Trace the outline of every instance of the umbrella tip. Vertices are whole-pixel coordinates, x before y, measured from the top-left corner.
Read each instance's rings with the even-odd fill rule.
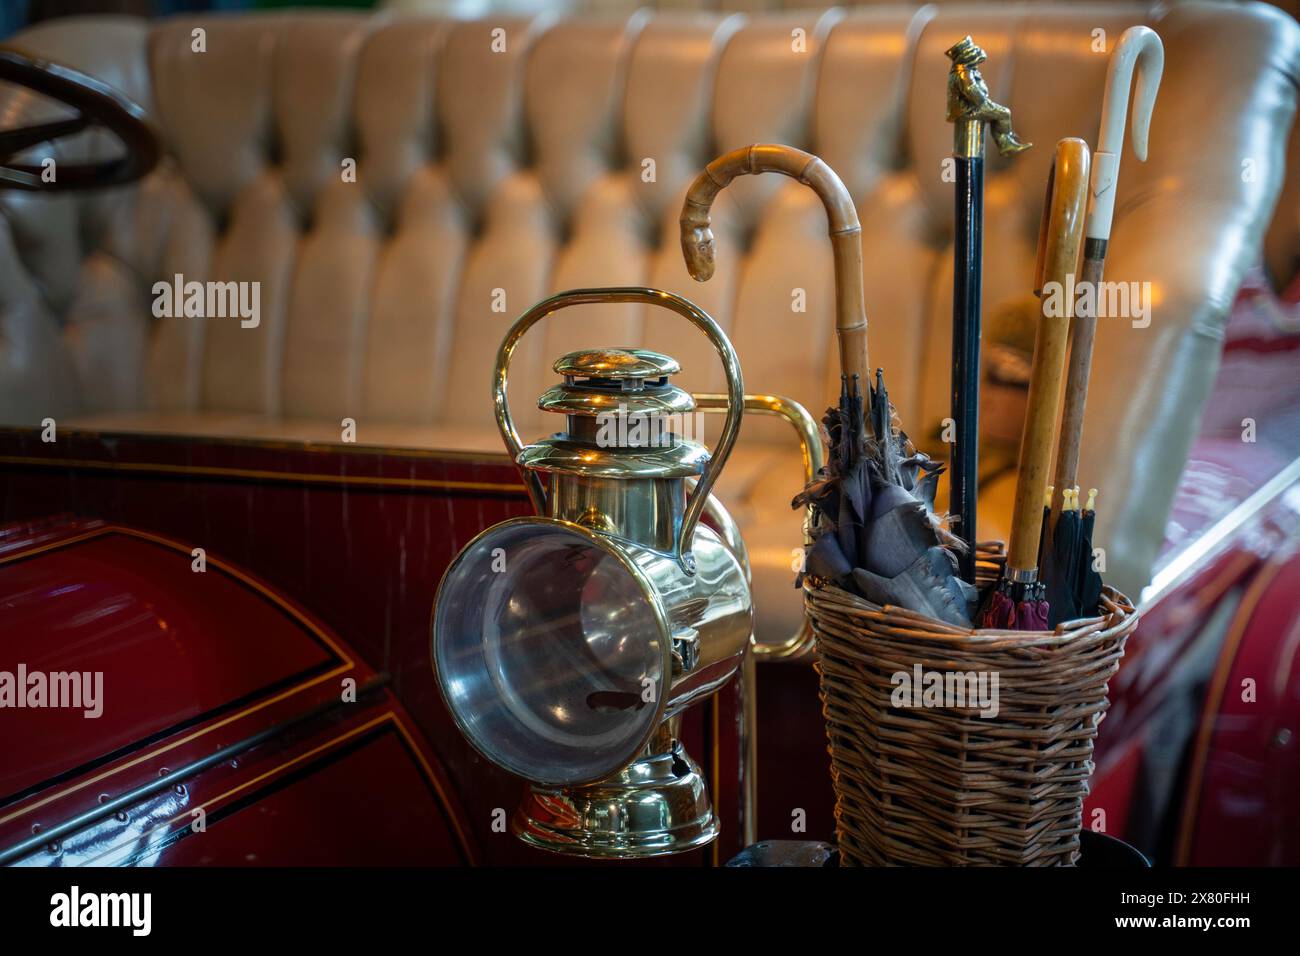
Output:
[[[1089,491],[1089,495],[1087,501],[1085,510],[1090,511],[1095,511],[1095,503],[1098,493],[1098,489],[1092,487]]]
[[[1044,507],[1050,510],[1052,506],[1054,491],[1054,485],[1048,485],[1045,490]]]

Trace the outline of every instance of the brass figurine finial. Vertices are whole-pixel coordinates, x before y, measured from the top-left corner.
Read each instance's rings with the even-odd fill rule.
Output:
[[[957,153],[961,155],[973,156],[982,154],[982,127],[986,123],[992,126],[994,140],[1000,153],[1006,157],[1029,149],[1033,144],[1020,141],[1012,129],[1010,109],[990,99],[989,90],[979,70],[979,64],[987,60],[987,54],[967,35],[945,52],[952,61],[947,88],[948,97],[947,120],[957,124],[956,135]]]

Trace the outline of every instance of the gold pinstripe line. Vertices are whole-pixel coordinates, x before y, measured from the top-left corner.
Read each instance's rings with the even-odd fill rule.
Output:
[[[403,478],[387,476],[364,476],[330,475],[272,470],[130,462],[109,462],[80,459],[52,459],[36,456],[0,456],[0,463],[54,469],[71,469],[148,474],[164,474],[188,477],[207,477],[311,484],[458,491],[473,491],[524,494],[526,488],[520,483]]]

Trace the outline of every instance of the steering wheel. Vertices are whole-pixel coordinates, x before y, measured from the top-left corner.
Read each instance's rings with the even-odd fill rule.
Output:
[[[32,90],[73,108],[77,113],[72,117],[9,130],[0,130],[0,188],[48,192],[94,189],[126,184],[142,177],[155,167],[162,153],[158,139],[146,120],[142,108],[103,82],[74,69],[27,56],[11,50],[0,50],[0,80]],[[42,180],[43,166],[11,162],[12,156],[35,145],[50,142],[98,126],[114,134],[126,148],[124,156],[91,163],[57,163],[53,181]]]

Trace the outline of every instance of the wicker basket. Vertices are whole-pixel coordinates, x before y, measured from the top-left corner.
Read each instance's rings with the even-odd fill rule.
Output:
[[[1067,622],[1052,632],[964,630],[897,607],[880,607],[838,588],[805,586],[805,603],[817,640],[817,661],[836,792],[837,836],[843,865],[1073,865],[1078,859],[1083,801],[1088,792],[1094,738],[1107,706],[1107,687],[1138,618],[1129,599],[1108,587],[1102,595],[1104,616]],[[997,674],[997,715],[980,716],[980,706],[911,706],[918,701],[904,696],[905,706],[894,706],[893,694],[904,682],[897,674],[915,675],[917,664],[925,672],[986,674],[986,689]],[[996,557],[984,553],[980,574],[986,584],[997,572]]]

